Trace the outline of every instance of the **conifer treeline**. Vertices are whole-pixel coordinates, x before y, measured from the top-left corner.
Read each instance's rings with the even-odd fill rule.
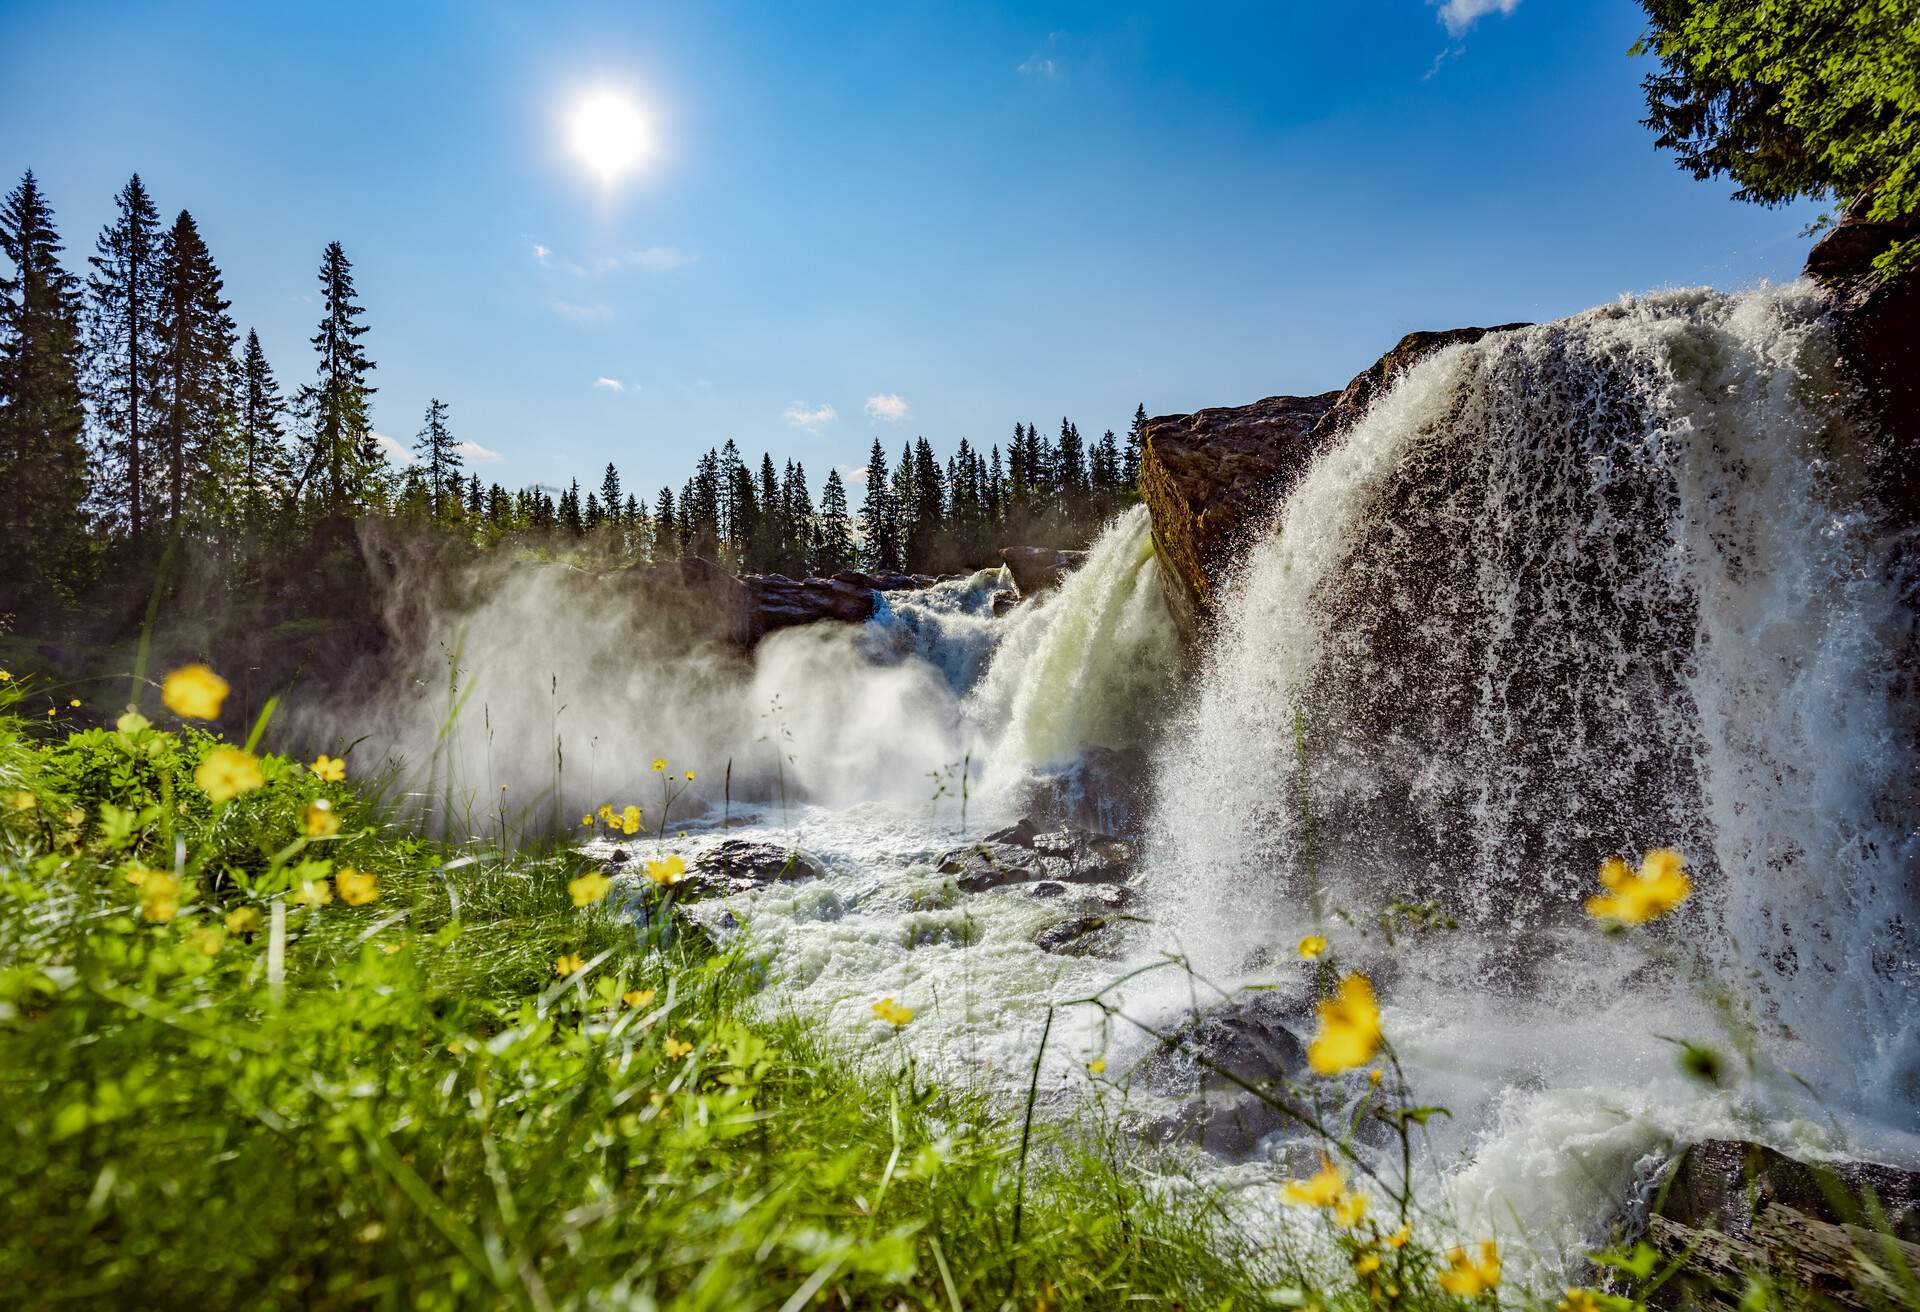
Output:
[[[732,567],[801,574],[855,567],[933,572],[980,565],[1004,542],[1074,546],[1128,499],[1136,477],[1141,410],[1123,444],[1110,430],[1091,445],[1063,418],[1056,438],[1020,423],[1007,447],[983,455],[964,439],[943,463],[924,437],[908,444],[892,466],[876,438],[857,514],[838,470],[828,473],[817,508],[799,461],[747,463],[732,442],[706,453],[678,492],[662,487],[649,505],[623,487],[611,463],[595,489],[506,489],[465,470],[448,404],[431,401],[410,464],[394,468],[371,427],[372,371],[350,260],[337,241],[323,251],[318,274],[321,306],[311,379],[285,394],[251,328],[241,341],[218,267],[192,215],[183,209],[168,225],[138,174],[117,194],[115,215],[98,237],[85,281],[64,266],[52,211],[30,170],[0,205],[0,248],[12,270],[0,286],[0,557],[12,565],[0,587],[0,608],[71,601],[122,562],[146,560],[183,536],[218,546],[271,544],[295,552],[320,524],[373,514],[420,519],[486,547],[519,540],[563,547],[573,538],[625,559],[715,558]]]

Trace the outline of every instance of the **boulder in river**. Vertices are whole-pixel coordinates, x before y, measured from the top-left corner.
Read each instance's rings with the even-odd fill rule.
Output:
[[[1063,577],[1084,562],[1086,551],[1027,546],[1010,546],[999,549],[999,555],[1011,574],[1020,597],[1029,597],[1057,586]]]
[[[686,878],[679,887],[681,900],[705,896],[724,896],[748,891],[774,883],[791,882],[822,877],[826,872],[820,862],[799,849],[740,839],[729,839],[701,853],[694,860]]]
[[[956,885],[965,892],[982,892],[1011,885],[1051,881],[1063,884],[1119,885],[1129,879],[1137,853],[1131,842],[1072,826],[1044,830],[1030,817],[1019,823],[943,853],[935,862],[939,873],[954,877]]]
[[[1781,1286],[1813,1295],[1813,1301],[1853,1308],[1903,1305],[1920,1293],[1914,1282],[1920,1270],[1920,1173],[1864,1162],[1805,1163],[1755,1143],[1707,1140],[1686,1148],[1663,1172],[1654,1190],[1646,1237],[1666,1260],[1684,1259],[1680,1270],[1652,1293],[1652,1304],[1663,1307],[1739,1307],[1753,1274],[1764,1274]]]

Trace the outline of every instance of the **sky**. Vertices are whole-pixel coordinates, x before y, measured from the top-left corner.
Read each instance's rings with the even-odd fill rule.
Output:
[[[593,485],[611,460],[631,491],[681,485],[699,452],[724,442],[805,462],[816,491],[829,466],[859,469],[871,440],[1003,443],[1017,420],[1123,431],[1137,403],[1155,415],[1340,387],[1409,330],[1560,317],[1631,292],[1705,284],[1734,289],[1798,274],[1814,205],[1761,209],[1680,172],[1641,125],[1640,9],[1628,0],[1401,0],[1256,5],[716,3],[112,4],[0,0],[0,168],[7,186],[34,169],[78,268],[130,173],[140,172],[165,216],[191,209],[222,268],[241,333],[255,327],[287,391],[312,375],[319,255],[336,238],[353,262],[376,370],[375,429],[410,446],[430,397],[442,398],[483,482]],[[641,122],[634,168],[610,181],[573,148],[571,117],[594,95],[628,104]]]

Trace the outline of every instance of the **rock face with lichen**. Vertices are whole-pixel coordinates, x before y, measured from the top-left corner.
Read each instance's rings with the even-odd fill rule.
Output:
[[[1206,624],[1226,574],[1308,462],[1363,415],[1374,399],[1414,363],[1442,348],[1523,324],[1410,333],[1342,390],[1314,396],[1272,396],[1242,407],[1217,408],[1150,419],[1145,428],[1139,489],[1152,517],[1154,541],[1170,603],[1184,629],[1193,634]]]

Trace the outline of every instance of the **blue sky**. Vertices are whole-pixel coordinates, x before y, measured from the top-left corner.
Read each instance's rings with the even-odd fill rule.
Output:
[[[1002,442],[1016,420],[1122,429],[1138,401],[1155,414],[1340,386],[1407,330],[1561,316],[1628,292],[1703,283],[1732,288],[1796,275],[1813,206],[1761,210],[1681,174],[1640,125],[1639,7],[1625,0],[1472,0],[1203,6],[827,4],[5,4],[0,4],[0,169],[39,174],[77,265],[130,171],[141,171],[165,215],[192,209],[224,270],[240,327],[256,327],[288,390],[311,374],[315,271],[325,242],[340,239],[355,265],[378,369],[375,427],[410,444],[430,396],[448,400],[457,434],[486,450],[481,476],[513,485],[594,477],[612,459],[633,489],[681,484],[697,451],[724,441],[805,460],[816,487],[830,465],[858,465],[871,439]],[[646,113],[655,142],[641,168],[609,189],[568,148],[566,113],[591,88],[617,88]]]

